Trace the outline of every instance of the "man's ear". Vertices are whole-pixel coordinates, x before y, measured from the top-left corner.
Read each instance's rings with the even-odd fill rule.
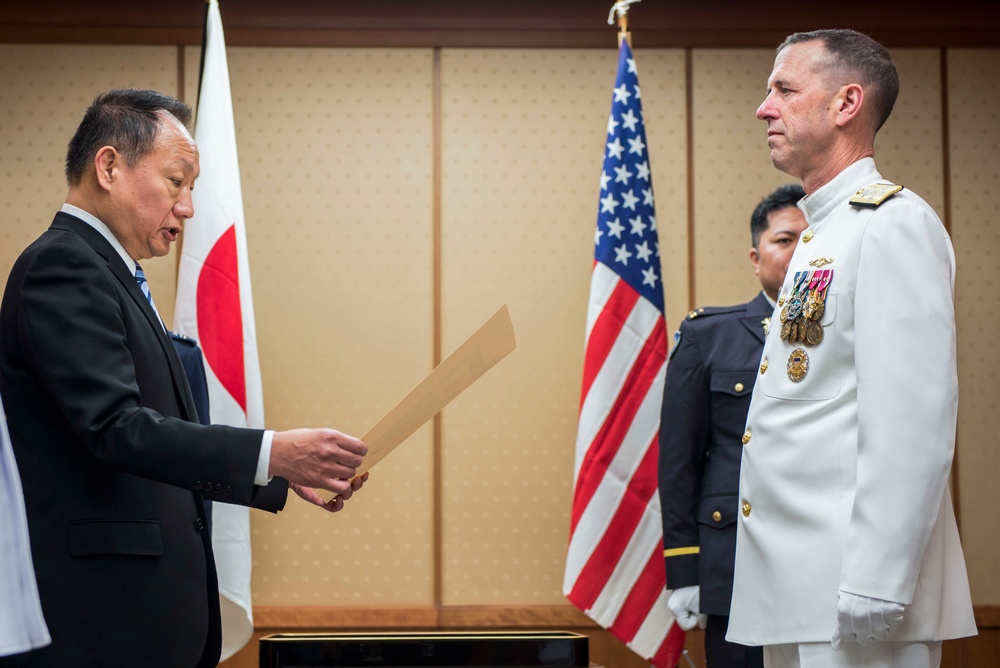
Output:
[[[759,254],[756,248],[751,247],[749,251],[749,255],[750,259],[755,271],[755,275],[759,275]]]
[[[116,149],[111,146],[103,146],[96,154],[94,160],[94,166],[95,174],[99,187],[104,190],[109,191],[119,175],[117,173],[123,159]]]
[[[853,83],[843,86],[835,99],[836,105],[836,125],[843,127],[854,119],[859,116],[864,105],[865,99],[864,88],[859,84]]]

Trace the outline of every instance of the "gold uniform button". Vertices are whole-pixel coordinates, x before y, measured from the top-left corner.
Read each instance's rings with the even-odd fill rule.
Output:
[[[713,521],[719,523],[722,519],[722,515],[720,511],[717,510],[713,512],[712,517]]]
[[[746,445],[750,441],[752,437],[751,430],[747,429],[742,437],[742,441],[743,445]]]
[[[784,304],[786,299],[784,295],[780,295],[778,300],[777,302],[778,306],[783,306]]]
[[[744,501],[742,508],[742,513],[745,517],[749,517],[751,513],[752,508],[750,502]]]
[[[807,230],[802,234],[801,239],[804,243],[808,243],[812,240],[814,235],[812,230]]]
[[[742,392],[744,388],[744,384],[739,382],[734,386],[734,390],[737,392]]]
[[[760,366],[760,374],[764,374],[767,371],[769,363],[767,359],[765,358],[762,362]]]

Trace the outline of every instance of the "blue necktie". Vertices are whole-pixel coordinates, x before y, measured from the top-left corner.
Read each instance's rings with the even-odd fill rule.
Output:
[[[141,291],[155,311],[156,310],[145,275],[140,265],[136,263],[135,279],[139,286]]]

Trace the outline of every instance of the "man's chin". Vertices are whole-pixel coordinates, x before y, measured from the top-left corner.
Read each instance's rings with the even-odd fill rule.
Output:
[[[773,148],[770,155],[772,164],[776,169],[792,176],[797,176],[790,170],[793,170],[793,166],[787,156]]]
[[[150,249],[151,257],[155,258],[162,257],[168,255],[171,249],[170,243],[165,245],[158,245]]]

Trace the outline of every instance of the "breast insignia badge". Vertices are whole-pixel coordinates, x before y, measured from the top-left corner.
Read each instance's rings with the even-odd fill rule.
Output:
[[[797,383],[802,381],[807,375],[809,368],[809,357],[806,351],[802,348],[796,348],[790,355],[787,365],[787,371],[789,379],[793,382]]]

